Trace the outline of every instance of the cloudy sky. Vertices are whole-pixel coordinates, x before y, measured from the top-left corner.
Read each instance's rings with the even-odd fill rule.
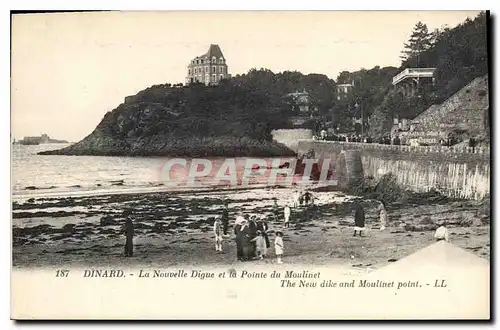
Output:
[[[45,133],[54,138],[77,141],[91,133],[107,111],[114,109],[128,96],[154,84],[184,82],[187,65],[192,58],[206,52],[211,43],[219,44],[226,58],[231,74],[245,73],[252,68],[268,68],[275,72],[297,70],[303,73],[323,73],[334,79],[343,70],[352,71],[377,66],[399,66],[401,49],[416,22],[421,21],[427,24],[430,30],[446,25],[453,27],[466,19],[475,17],[478,12],[450,11],[418,12],[414,11],[334,12],[259,12],[131,12],[32,14],[14,16],[12,22],[12,56],[11,61],[12,105],[11,114],[12,134],[14,138]]]

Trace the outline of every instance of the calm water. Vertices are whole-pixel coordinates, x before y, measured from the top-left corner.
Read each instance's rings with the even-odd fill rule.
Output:
[[[67,144],[46,144],[35,146],[12,145],[12,182],[12,192],[14,198],[22,198],[38,196],[54,196],[92,194],[131,191],[145,191],[166,190],[178,187],[186,187],[186,180],[182,181],[189,169],[189,160],[186,167],[175,165],[167,175],[164,169],[169,158],[157,157],[116,157],[94,156],[68,156],[36,155],[38,151],[57,149],[67,146]],[[204,178],[197,179],[205,186],[221,185],[228,186],[228,181],[213,181],[214,174],[224,162],[224,159],[212,159],[213,169],[211,174]],[[245,168],[246,158],[236,158],[236,171],[239,179]],[[253,177],[252,182],[257,183],[260,179],[262,184],[268,180],[264,177]],[[173,184],[172,179],[181,179],[179,184]],[[273,159],[267,159],[267,163],[271,165]],[[204,168],[200,165],[199,170]]]

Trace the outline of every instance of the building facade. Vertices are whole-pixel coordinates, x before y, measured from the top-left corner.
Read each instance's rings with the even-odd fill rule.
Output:
[[[351,97],[353,88],[353,84],[347,83],[343,84],[340,84],[336,85],[336,88],[337,100],[347,100]]]
[[[301,113],[307,114],[311,114],[318,111],[316,106],[311,105],[310,94],[305,90],[302,91],[297,91],[293,93],[286,94],[284,97],[287,103],[291,104],[294,107],[292,108],[297,110]]]
[[[427,93],[431,90],[433,85],[435,84],[435,80],[434,76],[435,68],[407,68],[392,78],[393,80],[392,84],[396,87],[399,88],[405,97],[412,97],[416,95],[420,92]]]
[[[188,66],[187,71],[186,84],[197,83],[203,83],[206,85],[211,85],[218,84],[223,79],[229,79],[230,77],[227,64],[222,52],[219,46],[215,44],[212,44],[206,53],[191,60],[190,64]]]

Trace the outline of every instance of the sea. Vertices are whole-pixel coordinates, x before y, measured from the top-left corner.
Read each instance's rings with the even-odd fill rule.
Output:
[[[213,167],[209,174],[197,178],[192,182],[188,182],[188,172],[193,160],[187,159],[185,165],[179,164],[172,166],[166,166],[173,158],[161,157],[137,157],[37,155],[41,151],[60,149],[70,144],[55,144],[23,145],[13,144],[11,148],[11,182],[13,199],[24,199],[44,197],[78,196],[135,192],[145,192],[164,191],[184,189],[201,189],[222,187],[235,188],[241,187],[241,177],[248,166],[252,166],[253,172],[258,169],[253,165],[248,165],[247,158],[235,158],[235,171],[238,179],[236,183],[229,179],[225,180],[214,179],[215,175],[228,159],[218,158],[207,159]],[[269,184],[268,175],[259,175],[252,173],[250,184],[256,186],[278,185],[280,181]],[[269,158],[264,160],[267,173],[290,159]],[[229,167],[224,173],[228,179],[233,169]],[[205,165],[201,164],[196,167],[196,171],[203,171]],[[303,179],[301,176],[293,179]]]

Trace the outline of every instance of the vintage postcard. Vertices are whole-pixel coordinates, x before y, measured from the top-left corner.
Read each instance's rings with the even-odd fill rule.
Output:
[[[200,320],[288,320],[451,319],[490,320],[490,95],[488,47],[489,11],[118,11],[104,12],[13,13],[11,18],[11,165],[12,217],[11,318],[17,320]]]

